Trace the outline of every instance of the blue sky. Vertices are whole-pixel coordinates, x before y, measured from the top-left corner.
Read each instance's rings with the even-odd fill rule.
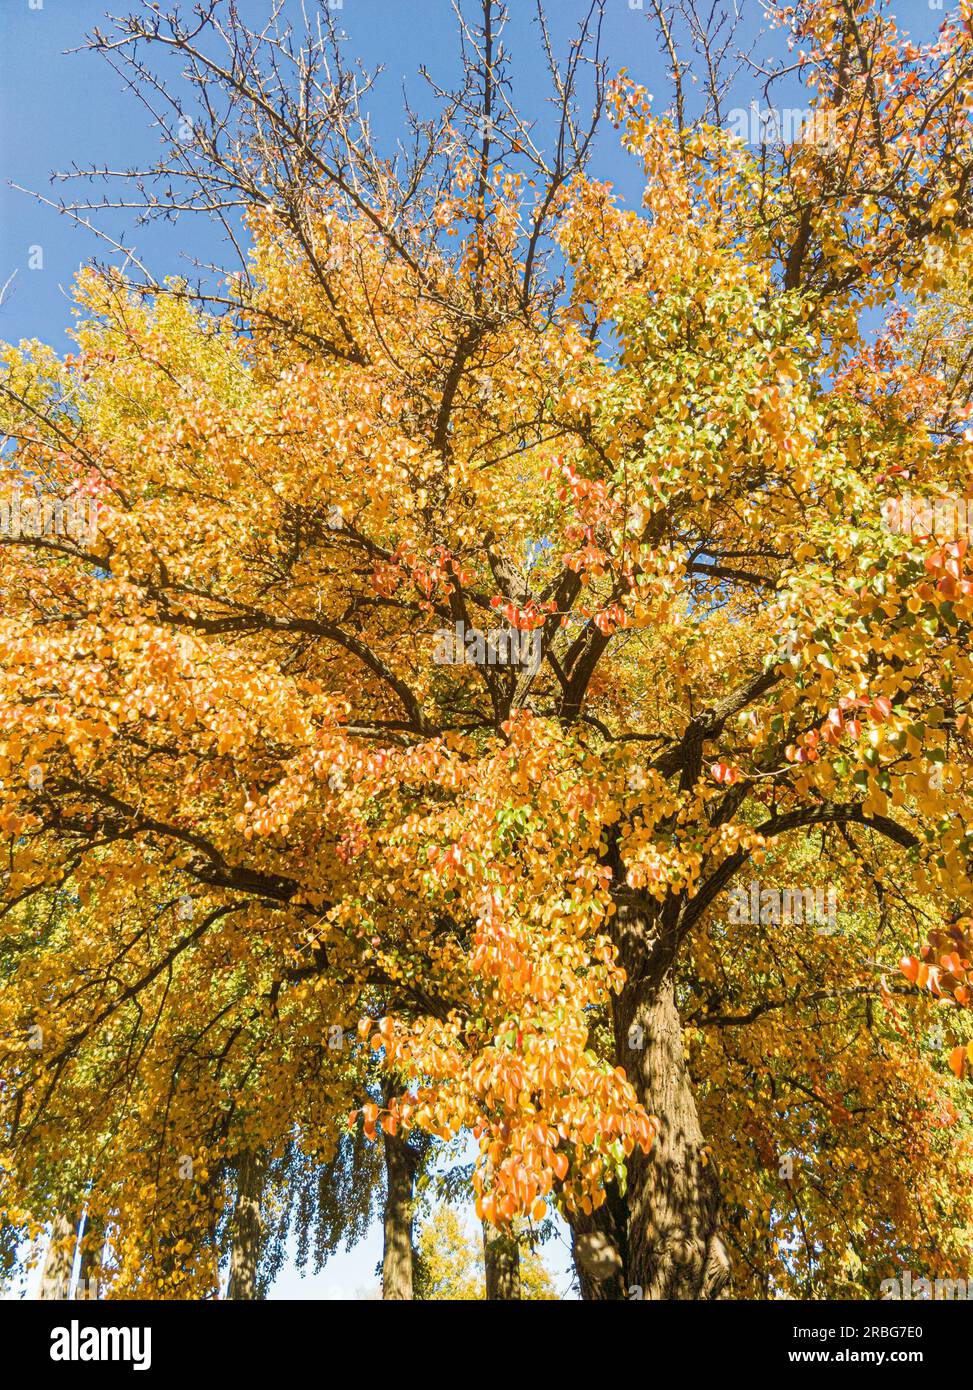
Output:
[[[0,312],[0,337],[37,337],[66,349],[65,330],[70,322],[67,290],[81,260],[105,253],[90,234],[8,186],[9,181],[55,198],[79,185],[50,185],[51,171],[90,166],[128,167],[159,155],[159,137],[139,101],[123,91],[121,79],[96,54],[75,51],[95,25],[108,29],[104,13],[137,8],[138,0],[108,5],[105,0],[3,0],[0,22],[0,125],[3,135],[0,199],[0,285],[15,271],[16,277]],[[349,55],[385,69],[369,107],[379,136],[392,141],[401,132],[403,82],[413,104],[422,105],[428,90],[417,72],[422,64],[444,85],[458,73],[457,31],[449,0],[345,0],[337,14]],[[607,0],[603,47],[612,71],[624,66],[664,103],[668,92],[653,33],[638,0]],[[146,263],[159,277],[186,268],[185,256],[220,260],[219,241],[201,219],[183,219],[175,229],[168,224],[138,230],[133,239]],[[511,53],[515,97],[541,118],[548,89],[531,0],[515,0],[504,42]],[[597,171],[636,199],[639,192],[635,162],[622,155],[613,132],[606,127],[596,156]],[[563,55],[589,0],[558,0],[547,7],[559,54]],[[270,0],[238,0],[243,19],[255,23],[267,17]],[[759,33],[760,0],[742,0],[747,34]],[[28,269],[31,247],[42,247],[43,269]],[[103,223],[114,235],[131,221],[124,214]],[[779,36],[759,46],[758,57],[779,47]],[[927,0],[904,0],[920,7]]]
[[[158,155],[160,138],[144,108],[122,88],[121,79],[94,53],[74,52],[95,25],[107,29],[106,12],[138,8],[138,0],[3,0],[0,9],[0,285],[16,273],[0,312],[0,338],[38,337],[66,351],[70,312],[67,291],[80,262],[105,251],[88,232],[8,186],[12,182],[54,198],[80,185],[50,185],[51,171],[94,166],[127,167]],[[350,55],[385,69],[369,107],[379,136],[392,141],[401,130],[403,83],[413,104],[423,104],[427,90],[417,71],[422,64],[445,85],[458,69],[456,27],[449,0],[344,0],[336,12]],[[602,46],[612,72],[624,67],[655,94],[658,108],[667,103],[669,90],[648,15],[649,0],[607,0]],[[141,229],[127,238],[158,277],[187,269],[186,256],[217,262],[223,258],[218,238],[201,219],[183,219],[175,228],[169,223]],[[542,117],[547,89],[532,0],[514,0],[504,42],[512,56],[514,93],[522,107]],[[605,126],[595,155],[595,170],[635,201],[639,193],[636,164],[619,150],[615,133]],[[762,33],[762,0],[740,0],[743,16],[741,39],[757,60],[782,51],[781,35]],[[920,40],[931,37],[954,1],[899,0],[900,21]],[[563,54],[590,0],[548,0],[549,19],[559,53]],[[268,15],[271,0],[237,0],[243,19],[256,24]],[[759,94],[753,83],[742,83],[732,100],[743,107]],[[131,223],[126,214],[101,224],[116,234]],[[28,269],[34,247],[42,248],[43,269]],[[299,0],[290,0],[294,15],[299,15]],[[799,105],[799,91],[785,98]]]
[[[55,199],[65,187],[49,184],[51,171],[90,166],[126,167],[155,159],[159,152],[159,133],[151,128],[149,116],[98,56],[76,50],[94,25],[107,29],[105,11],[139,8],[135,0],[2,0],[0,23],[0,286],[13,276],[0,312],[0,338],[39,338],[64,351],[71,321],[69,287],[81,262],[106,253],[92,235],[8,185],[13,182]],[[402,126],[402,87],[417,106],[428,98],[418,70],[422,64],[445,86],[459,70],[456,28],[449,0],[344,0],[337,17],[346,38],[348,55],[385,68],[369,106],[379,140],[394,141]],[[603,50],[612,71],[624,67],[655,94],[657,110],[668,102],[668,87],[646,10],[635,0],[607,0]],[[158,278],[188,270],[186,257],[218,262],[225,257],[216,233],[200,219],[183,218],[176,226],[166,223],[130,231],[127,238]],[[321,1275],[302,1281],[292,1265],[281,1274],[273,1297],[346,1297],[375,1284],[374,1267],[381,1254],[381,1231],[376,1227],[356,1251],[335,1257]],[[548,89],[530,0],[512,0],[513,16],[505,35],[519,105],[541,118]],[[595,155],[594,170],[634,202],[639,197],[638,167],[620,151],[615,134],[606,125]],[[547,6],[558,52],[564,54],[569,37],[588,8],[588,0],[550,0]],[[916,38],[930,38],[945,14],[928,0],[900,0],[897,13]],[[743,0],[744,35],[758,60],[781,51],[781,36],[761,37],[761,0]],[[239,13],[251,24],[267,18],[271,0],[238,0]],[[563,1241],[549,1254],[560,1288],[567,1289],[568,1257]],[[121,214],[103,225],[115,236],[131,223]],[[744,85],[733,99],[745,106],[758,92]]]

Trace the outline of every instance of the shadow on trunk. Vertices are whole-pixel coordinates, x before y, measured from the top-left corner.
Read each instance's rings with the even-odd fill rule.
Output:
[[[703,1136],[685,1056],[675,993],[675,931],[666,931],[654,910],[622,901],[615,920],[615,936],[628,980],[612,1003],[616,1058],[625,1070],[647,1112],[658,1120],[658,1134],[648,1155],[635,1148],[627,1163],[627,1189],[623,1198],[613,1187],[605,1207],[573,1223],[573,1245],[584,1299],[708,1300],[729,1296],[730,1262],[721,1232],[719,1179],[713,1159]]]

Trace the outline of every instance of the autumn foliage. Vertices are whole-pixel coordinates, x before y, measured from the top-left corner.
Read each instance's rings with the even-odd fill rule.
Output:
[[[285,98],[241,163],[206,129],[193,156],[200,205],[229,179],[245,209],[246,265],[206,296],[181,279],[141,285],[120,269],[80,274],[74,352],[63,360],[37,343],[4,349],[6,468],[98,503],[95,539],[23,533],[0,547],[0,830],[3,836],[0,1026],[3,1210],[9,1231],[37,1236],[53,1211],[90,1205],[112,1232],[104,1275],[112,1295],[191,1296],[215,1290],[237,1160],[253,1148],[331,1162],[346,1131],[476,1144],[470,1192],[483,1219],[504,1228],[561,1213],[576,1234],[605,1229],[622,1252],[621,1284],[657,1296],[788,1295],[874,1296],[877,1279],[904,1261],[938,1274],[968,1260],[970,1171],[973,570],[967,537],[914,534],[887,525],[890,499],[971,494],[973,394],[969,355],[939,353],[931,305],[969,325],[972,40],[966,1],[930,46],[914,45],[874,0],[807,0],[780,13],[820,122],[796,145],[755,152],[712,119],[665,113],[624,73],[603,91],[609,116],[644,178],[644,206],[633,210],[586,167],[585,129],[574,126],[551,164],[496,102],[503,83],[481,35],[480,98],[494,94],[486,137],[461,138],[461,112],[448,109],[412,184],[327,123],[290,124]],[[751,882],[836,886],[840,923],[832,934],[797,920],[728,921],[728,890]],[[443,631],[536,634],[540,663],[435,659]],[[142,41],[169,43],[214,85],[224,80],[206,44],[176,22]],[[244,68],[230,86],[244,114],[260,103]],[[122,28],[108,43],[124,59],[141,30]],[[292,149],[291,173],[260,140]],[[664,1163],[687,1176],[664,1191]]]

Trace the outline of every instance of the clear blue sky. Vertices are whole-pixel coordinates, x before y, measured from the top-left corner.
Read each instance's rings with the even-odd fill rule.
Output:
[[[0,285],[16,270],[16,279],[0,312],[0,337],[39,337],[58,347],[68,347],[63,335],[70,320],[65,292],[81,260],[104,253],[89,234],[7,186],[8,180],[55,198],[73,185],[49,185],[50,172],[77,166],[127,167],[158,155],[158,137],[143,106],[122,90],[121,79],[95,53],[70,53],[96,25],[107,30],[106,12],[139,8],[136,0],[0,0],[0,119],[3,184],[0,188]],[[457,32],[449,0],[345,0],[336,16],[347,37],[347,52],[371,67],[382,64],[385,70],[370,105],[377,132],[391,141],[401,132],[403,82],[413,103],[422,105],[427,90],[417,71],[421,64],[446,85],[458,70]],[[664,103],[669,96],[652,30],[637,0],[607,0],[603,48],[613,71],[624,66]],[[547,85],[531,0],[513,0],[505,42],[511,54],[515,93],[522,106],[543,117]],[[158,276],[185,269],[182,254],[219,260],[219,245],[200,219],[184,219],[177,228],[167,225],[140,229],[132,236],[143,258]],[[614,133],[606,127],[597,156],[598,173],[638,197],[637,167],[620,152]],[[546,7],[557,45],[562,56],[589,0],[555,0]],[[271,0],[237,0],[243,18],[253,24],[267,18]],[[742,0],[748,37],[760,32],[761,0]],[[43,247],[43,270],[28,270],[30,247]],[[757,57],[781,48],[778,35],[758,47]],[[116,233],[126,222],[116,219],[103,224]],[[927,0],[902,0],[923,9]]]
[[[48,184],[51,171],[93,166],[126,167],[156,158],[160,134],[151,128],[149,115],[98,55],[73,52],[95,25],[107,30],[106,13],[140,8],[137,0],[0,0],[0,285],[16,273],[0,312],[0,339],[38,338],[67,351],[70,317],[69,286],[81,262],[108,254],[91,235],[8,185],[13,182],[56,199],[66,186]],[[369,106],[378,136],[392,143],[401,130],[403,83],[414,106],[426,101],[426,88],[417,71],[422,64],[445,86],[459,70],[456,26],[449,0],[345,0],[336,16],[346,36],[348,56],[385,69]],[[669,89],[646,11],[636,0],[607,0],[603,49],[611,71],[624,67],[655,94],[657,110],[669,102]],[[129,225],[128,241],[158,278],[188,270],[186,256],[219,263],[224,253],[212,229],[198,218],[137,229],[118,217],[103,224],[114,236]],[[381,1253],[381,1232],[376,1228],[356,1251],[335,1258],[321,1275],[302,1282],[292,1266],[281,1274],[274,1297],[349,1297],[374,1283],[373,1269]],[[510,0],[512,18],[505,35],[519,107],[542,118],[547,88],[531,0]],[[614,182],[627,198],[638,201],[638,167],[619,150],[615,134],[606,125],[594,159],[595,174]],[[918,40],[931,38],[953,1],[940,10],[928,0],[898,0],[899,18]],[[781,35],[761,36],[761,0],[739,0],[744,14],[742,37],[757,59],[782,52]],[[547,8],[558,51],[562,54],[590,0],[548,0]],[[239,13],[252,25],[267,19],[271,0],[238,0]],[[563,1242],[548,1262],[566,1289],[567,1253]],[[760,94],[756,85],[743,84],[733,96],[733,105],[745,106]],[[43,269],[28,269],[32,247],[42,247]],[[299,18],[300,5],[294,0],[290,10]],[[786,98],[800,106],[799,91]]]
[[[101,58],[88,52],[71,53],[96,24],[107,30],[106,13],[138,9],[140,0],[0,0],[0,286],[16,271],[16,277],[0,312],[0,338],[38,337],[66,350],[65,330],[70,321],[66,291],[80,262],[104,251],[87,232],[7,186],[11,181],[55,198],[73,185],[49,185],[51,171],[96,165],[124,168],[159,154],[158,135],[145,111]],[[346,36],[348,54],[385,70],[370,105],[377,132],[391,141],[401,131],[403,82],[413,103],[422,104],[427,89],[417,73],[421,64],[445,84],[459,66],[456,27],[449,0],[344,0],[336,15]],[[669,91],[648,14],[649,0],[607,0],[603,46],[611,71],[624,66],[665,104]],[[175,228],[168,224],[138,230],[130,236],[148,265],[160,276],[187,268],[184,255],[220,261],[220,245],[201,219],[185,219]],[[512,59],[515,94],[522,107],[542,117],[547,89],[532,0],[511,0],[512,17],[504,38]],[[595,169],[634,199],[639,193],[635,163],[620,152],[614,133],[606,125],[596,154]],[[738,0],[743,12],[742,38],[757,60],[782,51],[781,34],[762,35],[762,0]],[[899,0],[898,14],[917,39],[931,38],[954,0],[943,0],[945,9],[932,9],[937,0]],[[590,0],[548,0],[549,20],[561,55]],[[252,24],[267,18],[271,0],[238,0],[239,12]],[[760,94],[751,81],[740,86],[732,101],[742,107]],[[43,270],[28,270],[30,247],[43,247]],[[123,219],[103,223],[114,233],[127,224]],[[299,0],[292,0],[291,11],[299,17]],[[799,91],[786,98],[799,106]]]

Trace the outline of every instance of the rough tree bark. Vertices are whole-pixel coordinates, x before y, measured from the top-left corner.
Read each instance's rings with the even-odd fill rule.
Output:
[[[383,1300],[413,1300],[413,1189],[419,1161],[418,1156],[403,1139],[386,1133],[383,1142],[386,1173],[386,1196],[384,1214],[384,1244],[382,1290]]]
[[[230,1272],[226,1298],[239,1301],[259,1299],[257,1274],[262,1242],[261,1204],[268,1163],[266,1153],[246,1149],[240,1157],[237,1170],[238,1182],[234,1215]]]
[[[630,1298],[704,1300],[727,1296],[731,1266],[721,1232],[719,1181],[702,1133],[682,1041],[682,1030],[676,1004],[674,963],[678,938],[675,913],[666,918],[652,907],[623,899],[619,902],[614,931],[628,979],[621,993],[613,998],[613,1021],[617,1054],[647,1111],[659,1121],[658,1135],[648,1156],[636,1149],[628,1161],[623,1240],[615,1230],[622,1282]],[[612,1203],[605,1215],[600,1214],[599,1228],[612,1222]],[[617,1298],[617,1292],[597,1295]]]
[[[628,1298],[627,1269],[627,1208],[625,1200],[613,1184],[608,1186],[606,1203],[591,1215],[578,1213],[571,1219],[572,1253],[579,1280],[581,1296],[584,1301],[620,1301]]]
[[[78,1216],[57,1212],[54,1218],[50,1239],[47,1247],[38,1295],[40,1300],[64,1300],[69,1298],[71,1281],[77,1242]]]
[[[488,1221],[482,1222],[486,1299],[500,1301],[521,1300],[521,1294],[519,1245],[515,1239],[504,1235]]]

